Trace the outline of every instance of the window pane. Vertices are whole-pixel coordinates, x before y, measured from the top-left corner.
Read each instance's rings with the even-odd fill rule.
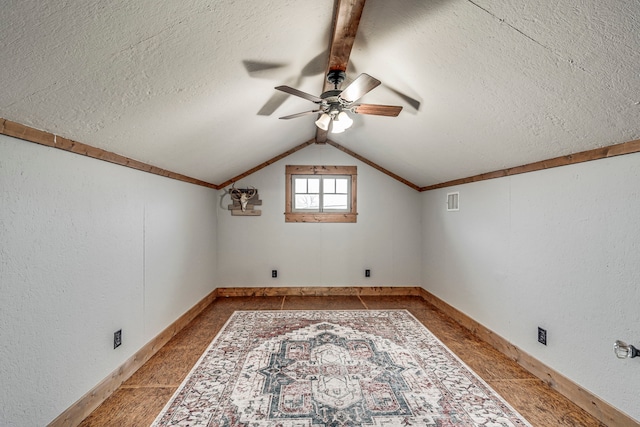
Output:
[[[323,210],[348,210],[348,204],[347,195],[325,194],[323,200]]]
[[[341,179],[336,179],[336,193],[348,194],[348,179],[344,179],[340,178]]]
[[[307,193],[307,179],[303,178],[296,178],[295,181],[295,193]]]
[[[312,178],[308,179],[308,192],[311,193],[319,193],[320,191],[320,179],[318,178]]]
[[[325,178],[323,182],[324,188],[323,186],[323,191],[325,194],[330,193],[335,193],[335,182],[336,180],[332,178]]]
[[[319,210],[319,197],[317,194],[313,195],[314,194],[306,194],[302,195],[296,194],[294,202],[294,209],[299,210]]]

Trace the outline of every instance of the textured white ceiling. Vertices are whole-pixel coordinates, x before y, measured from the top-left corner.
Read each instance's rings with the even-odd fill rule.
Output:
[[[319,96],[324,81],[334,4],[331,0],[308,1],[276,0],[251,2],[188,0],[159,3],[153,0],[52,2],[9,0],[0,9],[0,117],[31,126],[217,185],[315,136],[314,116],[282,121],[277,117],[313,109],[311,102],[274,91],[274,86],[285,84]],[[343,134],[329,134],[329,138],[419,186],[424,186],[640,138],[640,4],[637,0],[552,2],[540,0],[432,0],[367,0],[351,57],[349,80],[366,71],[384,84],[363,97],[362,102],[405,106],[398,118],[356,115],[354,126]],[[406,96],[421,102],[417,110]]]

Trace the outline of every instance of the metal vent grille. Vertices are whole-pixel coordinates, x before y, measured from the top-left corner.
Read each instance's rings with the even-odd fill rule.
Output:
[[[459,209],[459,192],[455,192],[453,193],[448,193],[447,196],[447,211],[458,211]]]

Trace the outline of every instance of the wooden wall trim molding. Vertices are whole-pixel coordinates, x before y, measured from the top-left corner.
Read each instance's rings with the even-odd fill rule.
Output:
[[[381,296],[421,296],[422,288],[418,287],[226,287],[217,289],[217,297],[224,297],[281,296]]]
[[[327,140],[326,143],[349,155],[366,164],[377,170],[398,181],[404,184],[417,191],[421,191],[420,187],[403,178],[384,168],[371,161],[339,144],[331,140]]]
[[[216,299],[217,292],[215,290],[206,296],[129,358],[124,363],[51,422],[47,427],[70,427],[79,425],[86,417],[109,397],[115,390],[156,353],[174,336],[179,332]]]
[[[214,189],[219,189],[216,185],[177,173],[134,160],[124,156],[62,137],[51,133],[39,130],[23,125],[19,123],[0,118],[0,134],[51,147],[97,159],[149,173],[189,183]]]
[[[590,161],[640,152],[640,140],[635,140],[624,143],[617,144],[558,157],[524,165],[495,171],[464,178],[454,180],[420,188],[419,191],[428,191],[448,187],[476,182],[531,172]]]
[[[217,188],[221,189],[236,182],[276,162],[316,142],[314,138],[295,147],[256,166],[237,176],[218,185]]]
[[[506,356],[516,362],[526,370],[543,381],[551,387],[606,425],[614,426],[638,426],[637,422],[632,418],[588,391],[556,371],[545,365],[492,331],[429,292],[421,288],[420,296],[427,302],[434,306],[468,330],[480,339],[487,343]]]
[[[257,166],[217,186],[219,190],[234,183],[296,152],[312,144],[325,144],[319,142],[315,139],[311,139]],[[326,143],[360,161],[417,191],[421,191],[420,187],[384,168],[356,153],[331,140],[326,140]]]
[[[55,135],[47,132],[36,129],[14,122],[1,118],[0,119],[0,133],[12,137],[52,147],[55,147]]]
[[[217,190],[221,189],[236,182],[316,142],[315,138],[307,141],[268,160],[218,185],[210,183],[157,167],[111,152],[59,136],[55,134],[40,130],[15,122],[0,118],[0,134],[82,155],[122,166],[157,175]],[[331,145],[372,167],[418,191],[419,187],[385,169],[378,165],[332,141],[326,141]]]
[[[141,162],[127,157],[24,125],[0,118],[0,134],[82,155],[122,166],[188,183],[218,190],[242,179],[314,143],[320,143],[316,138],[309,140],[229,180],[217,185]],[[339,144],[327,139],[326,143],[330,145],[419,192],[427,191],[509,176],[601,159],[640,152],[640,140],[636,140],[545,160],[520,166],[495,171],[427,186],[420,187]]]

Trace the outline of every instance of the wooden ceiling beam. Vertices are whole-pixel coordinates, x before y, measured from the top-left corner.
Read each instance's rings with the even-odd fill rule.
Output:
[[[346,72],[350,56],[363,11],[365,0],[338,0],[334,20],[332,38],[330,43],[329,60],[327,71],[336,69]],[[324,89],[331,88],[330,84],[326,81]]]
[[[329,60],[325,75],[331,70],[337,70],[346,71],[352,49],[358,29],[364,6],[366,0],[337,0],[333,24],[333,28],[329,51]],[[325,143],[327,140],[327,132],[317,128],[316,133],[316,143]],[[326,79],[323,86],[323,92],[334,88]]]

